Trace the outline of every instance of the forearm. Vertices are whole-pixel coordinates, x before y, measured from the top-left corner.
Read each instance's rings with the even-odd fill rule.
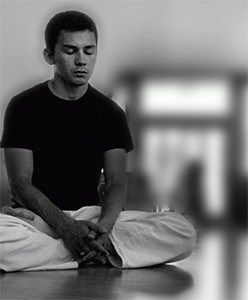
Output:
[[[111,230],[122,209],[125,197],[126,197],[126,189],[124,184],[110,184],[112,185],[106,187],[104,197],[102,204],[102,209],[100,217],[98,223],[99,224],[101,225],[109,231]]]
[[[38,215],[47,223],[52,227],[59,236],[63,237],[68,229],[72,224],[74,220],[69,216],[62,211],[56,206],[38,189],[31,183],[27,182],[22,182],[14,186],[12,190],[13,194],[17,201],[21,202],[24,206]]]

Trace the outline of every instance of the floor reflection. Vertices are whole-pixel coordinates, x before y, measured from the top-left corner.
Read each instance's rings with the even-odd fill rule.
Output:
[[[171,265],[160,265],[154,267],[129,270],[123,270],[123,272],[119,289],[122,289],[122,292],[130,294],[129,296],[137,294],[142,294],[158,296],[177,296],[184,292],[194,285],[194,281],[192,276],[190,273],[186,272],[178,267]]]
[[[136,269],[122,270],[111,267],[104,267],[90,266],[77,270],[55,271],[27,272],[1,273],[1,291],[2,299],[86,299],[130,299],[132,295],[145,294],[150,299],[152,295],[170,296],[177,295],[181,293],[193,285],[193,279],[190,274],[175,266],[169,265],[160,265],[155,267]]]

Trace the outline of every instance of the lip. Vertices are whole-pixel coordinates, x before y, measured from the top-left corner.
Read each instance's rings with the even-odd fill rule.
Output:
[[[86,78],[84,77],[88,76],[88,72],[84,71],[74,71],[73,74],[74,77],[79,78]]]
[[[79,74],[88,74],[88,71],[84,70],[76,70],[74,71],[73,72],[73,73],[81,75]]]

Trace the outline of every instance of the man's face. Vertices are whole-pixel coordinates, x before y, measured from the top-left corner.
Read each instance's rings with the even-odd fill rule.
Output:
[[[93,32],[86,30],[87,31],[69,32],[65,31],[61,31],[57,42],[55,47],[55,51],[53,56],[53,60],[55,68],[55,75],[60,77],[64,83],[70,86],[79,86],[83,85],[87,83],[93,72],[96,61],[97,53],[97,48],[95,36]]]

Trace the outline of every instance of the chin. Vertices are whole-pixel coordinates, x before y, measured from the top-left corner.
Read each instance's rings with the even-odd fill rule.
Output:
[[[76,83],[75,86],[82,86],[88,83],[88,81],[87,81],[80,83]]]
[[[76,80],[78,81],[73,81],[72,84],[73,85],[77,87],[83,86],[84,85],[88,83],[88,80]]]

